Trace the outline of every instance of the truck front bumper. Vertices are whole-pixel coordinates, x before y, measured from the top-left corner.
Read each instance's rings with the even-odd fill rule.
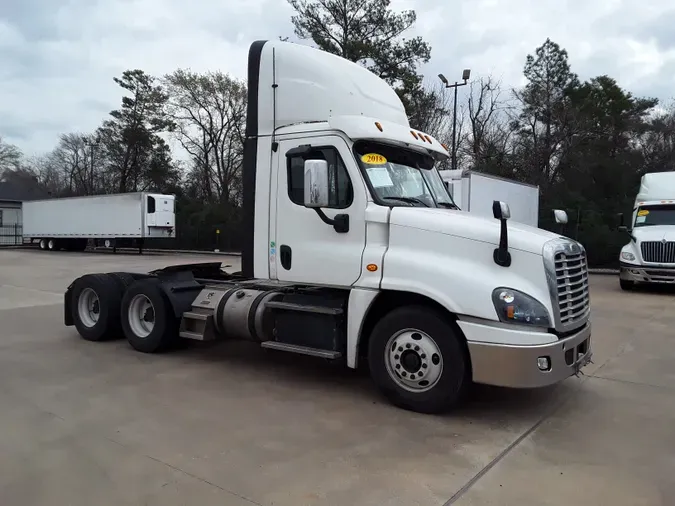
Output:
[[[591,360],[592,355],[590,322],[571,335],[560,339],[551,334],[544,334],[555,341],[544,344],[510,344],[486,342],[482,339],[486,335],[494,335],[496,327],[489,325],[459,322],[467,341],[472,366],[473,380],[477,383],[516,388],[534,388],[552,385],[580,372]],[[500,329],[509,333],[510,342],[529,342],[536,336],[534,332]]]
[[[675,267],[650,267],[646,266],[621,263],[620,268],[620,279],[640,283],[656,283],[675,284]]]

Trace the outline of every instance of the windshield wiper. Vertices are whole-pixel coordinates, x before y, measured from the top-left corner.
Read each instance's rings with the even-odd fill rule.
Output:
[[[447,202],[440,202],[440,201],[436,203],[440,206],[442,206],[451,209],[460,210],[460,208],[455,204]]]
[[[429,205],[422,200],[414,197],[395,196],[389,196],[387,197],[382,197],[383,200],[397,200],[409,203],[419,203],[425,206],[425,207],[429,207]]]

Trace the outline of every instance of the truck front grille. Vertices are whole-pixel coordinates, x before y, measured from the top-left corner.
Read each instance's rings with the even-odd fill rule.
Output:
[[[588,282],[588,273],[585,253],[572,255],[561,253],[555,254],[555,263],[560,321],[563,326],[571,325],[586,317],[590,307],[590,298]]]
[[[660,241],[649,241],[641,243],[641,251],[644,262],[663,263],[675,263],[675,241],[670,241],[666,242]]]
[[[554,313],[556,331],[568,332],[584,325],[590,317],[590,292],[586,252],[580,244],[565,238],[560,238],[549,241],[544,248],[544,260]]]

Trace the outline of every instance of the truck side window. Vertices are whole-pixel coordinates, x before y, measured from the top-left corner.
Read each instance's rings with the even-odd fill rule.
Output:
[[[147,213],[150,214],[155,213],[156,207],[156,203],[154,197],[148,195],[147,200]]]
[[[326,160],[329,168],[329,208],[342,209],[349,207],[353,200],[353,188],[345,165],[337,150],[331,147],[313,149],[309,154],[289,156],[287,164],[288,191],[290,200],[300,206],[304,206],[304,161],[310,159]]]

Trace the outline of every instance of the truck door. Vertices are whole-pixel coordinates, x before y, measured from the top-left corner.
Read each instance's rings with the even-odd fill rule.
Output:
[[[281,141],[276,154],[275,172],[277,177],[276,192],[276,234],[271,229],[270,266],[271,277],[284,281],[340,286],[350,286],[360,278],[362,254],[366,243],[365,226],[366,193],[361,174],[346,142],[338,136],[324,136],[285,141]],[[327,160],[329,168],[330,207],[322,209],[326,216],[332,219],[338,214],[346,214],[350,217],[348,231],[341,233],[323,221],[314,209],[304,207],[304,161],[309,158]],[[311,143],[310,150],[301,148]]]

